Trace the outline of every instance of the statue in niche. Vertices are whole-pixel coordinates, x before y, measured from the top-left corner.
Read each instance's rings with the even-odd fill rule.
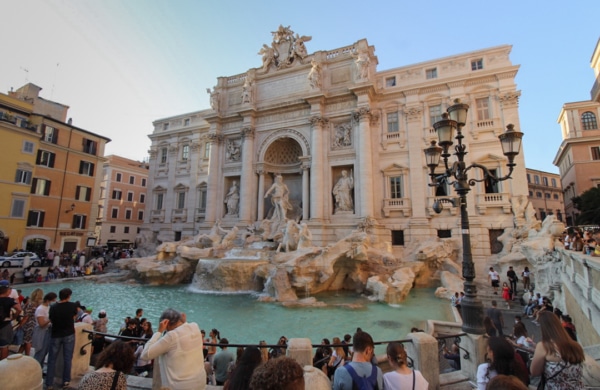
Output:
[[[309,85],[310,83],[311,88],[316,89],[320,89],[321,87],[321,67],[319,63],[313,58],[311,62],[312,67],[308,75]]]
[[[226,153],[226,157],[227,161],[239,161],[241,156],[240,146],[233,140],[227,140]]]
[[[347,147],[352,145],[351,130],[351,124],[342,124],[336,128],[333,143],[333,147],[336,148]]]
[[[219,94],[216,90],[214,86],[212,90],[212,92],[210,88],[205,89],[210,96],[210,104],[212,109],[216,111],[218,110],[218,98]]]
[[[342,176],[335,185],[332,192],[335,198],[335,213],[348,211],[353,212],[354,210],[353,206],[352,193],[354,186],[353,175],[351,170],[349,177],[347,170],[342,170]]]
[[[252,79],[248,76],[247,76],[244,83],[242,90],[242,104],[247,103],[251,103],[252,101]]]
[[[229,190],[229,191],[225,197],[224,202],[227,207],[227,215],[232,216],[237,216],[239,212],[239,202],[240,198],[239,193],[239,188],[236,181],[233,181],[233,183]]]
[[[287,211],[293,208],[289,201],[289,191],[288,187],[284,184],[282,176],[278,174],[275,177],[275,181],[268,191],[265,194],[264,198],[267,198],[270,194],[272,203],[274,210],[271,219],[273,221],[282,222],[286,220],[287,216]]]
[[[366,50],[362,49],[354,56],[356,58],[355,63],[357,68],[358,74],[358,79],[368,79],[368,74],[370,59]]]

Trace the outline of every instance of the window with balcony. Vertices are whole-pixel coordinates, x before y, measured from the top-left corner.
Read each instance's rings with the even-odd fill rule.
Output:
[[[390,184],[390,195],[391,199],[398,199],[403,198],[403,180],[402,176],[394,176],[396,177],[391,177],[389,178]]]
[[[584,112],[581,116],[581,121],[583,130],[591,130],[598,129],[596,117],[592,112]]]
[[[43,125],[42,128],[43,137],[42,139],[47,142],[54,143],[52,144],[57,144],[58,134],[58,129],[55,128],[47,125]]]
[[[94,176],[94,164],[90,162],[84,161],[80,161],[79,173],[85,175],[90,176]]]
[[[55,153],[43,150],[38,150],[36,160],[36,165],[45,166],[51,168],[53,168],[55,164]]]
[[[397,111],[392,113],[387,113],[387,131],[390,133],[398,132],[399,130],[398,115]]]
[[[89,201],[91,200],[91,196],[92,190],[90,187],[81,186],[77,186],[76,189],[75,199],[81,201]]]
[[[433,79],[437,78],[437,68],[426,69],[426,79]]]
[[[75,229],[85,229],[86,227],[86,217],[85,215],[75,214],[73,217],[72,228]]]
[[[50,193],[51,181],[45,179],[33,178],[32,183],[31,190],[31,194],[49,196]]]
[[[15,183],[23,184],[27,184],[27,185],[31,184],[32,176],[32,172],[28,170],[22,169],[16,169]]]
[[[476,99],[476,104],[477,120],[480,121],[485,120],[489,120],[491,117],[489,103],[489,98],[485,97],[487,98],[480,98]]]
[[[433,126],[433,124],[441,120],[442,118],[442,106],[443,105],[439,104],[437,105],[433,105],[429,107],[430,125]]]
[[[471,65],[472,71],[480,70],[483,69],[483,59],[479,58],[471,61]]]
[[[27,225],[28,226],[39,227],[43,227],[45,212],[43,211],[35,210],[31,210],[28,212]]]
[[[122,191],[120,190],[113,190],[112,193],[112,199],[117,200],[121,200],[122,198]]]
[[[165,147],[164,147],[160,149],[160,163],[163,164],[167,162],[168,153],[168,149]]]
[[[488,177],[484,182],[485,186],[485,193],[499,193],[499,183]],[[500,177],[498,175],[498,170],[496,169],[489,169],[490,173],[496,177]]]
[[[97,147],[98,143],[95,141],[84,138],[82,142],[83,144],[83,152],[88,154],[95,155],[97,154]]]

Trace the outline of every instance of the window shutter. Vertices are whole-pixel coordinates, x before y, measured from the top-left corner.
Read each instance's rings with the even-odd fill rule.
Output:
[[[80,161],[79,174],[82,174],[83,172],[84,162],[82,161]]]
[[[32,212],[34,211],[29,211],[28,214],[27,222],[27,226],[33,226],[35,225],[36,213]]]
[[[45,212],[41,211],[40,210],[39,215],[38,227],[43,227],[44,223]]]
[[[54,128],[53,134],[52,137],[52,143],[57,144],[58,134],[58,129]]]
[[[89,174],[90,172],[89,176],[94,176],[94,164],[90,163],[90,170]]]
[[[86,228],[86,222],[87,216],[83,215],[85,216],[81,216],[81,228],[84,229]]]
[[[77,219],[77,215],[73,215],[72,224],[72,228],[75,229],[76,227]]]
[[[77,186],[76,189],[75,199],[78,200],[79,200],[80,194],[81,186]]]
[[[49,160],[49,164],[48,166],[52,168],[54,167],[55,159],[55,155],[54,153],[50,153]]]
[[[47,125],[43,124],[41,126],[41,136],[42,134],[41,138],[42,140],[45,139],[46,130],[46,126]]]
[[[38,178],[37,180],[37,178],[33,178],[32,183],[31,189],[30,193],[34,194],[36,189],[37,183]]]
[[[23,182],[22,177],[25,178],[25,171],[23,171],[18,169],[16,170],[15,179],[15,183]]]
[[[42,150],[39,150],[38,148],[36,159],[36,165],[39,165],[41,161]]]
[[[32,172],[28,171],[24,171],[25,177],[25,182],[26,184],[30,184],[32,179]]]
[[[91,154],[96,155],[97,146],[97,142],[96,141],[92,141],[92,143]]]
[[[44,191],[44,195],[47,196],[51,193],[50,192],[51,181],[46,181],[46,185]]]
[[[86,195],[85,199],[86,201],[90,201],[91,197],[91,188],[86,187]]]

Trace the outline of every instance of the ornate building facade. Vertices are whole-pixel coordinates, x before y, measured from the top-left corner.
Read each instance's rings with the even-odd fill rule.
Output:
[[[563,192],[560,177],[560,175],[542,171],[526,168],[527,176],[527,180],[529,188],[529,199],[535,211],[536,216],[541,222],[545,219],[547,215],[555,215],[559,221],[564,222],[565,216]]]
[[[305,44],[311,37],[295,35],[289,28],[281,27],[273,33],[273,42],[260,50],[262,66],[237,75],[219,78],[216,87],[209,89],[211,108],[155,121],[150,139],[149,204],[144,228],[152,231],[160,241],[172,241],[208,230],[219,220],[223,226],[242,228],[271,217],[273,207],[268,191],[279,174],[289,190],[288,218],[301,219],[309,225],[316,244],[323,245],[337,241],[369,219],[383,244],[397,256],[412,254],[424,240],[460,236],[459,208],[447,206],[439,215],[432,210],[437,197],[456,197],[451,188],[434,189],[428,185],[429,177],[423,151],[436,136],[433,125],[456,97],[470,105],[468,122],[465,127],[465,141],[470,149],[466,161],[482,164],[500,177],[508,171],[498,138],[510,122],[519,129],[518,101],[520,94],[514,80],[519,67],[509,60],[511,46],[500,46],[387,70],[378,70],[375,49],[364,39],[346,47],[308,54]],[[513,179],[496,184],[477,182],[468,196],[474,256],[482,258],[489,255],[498,235],[506,228],[514,225],[510,198],[516,195],[528,197],[523,153],[517,157]],[[239,201],[231,201],[230,192],[237,192]]]

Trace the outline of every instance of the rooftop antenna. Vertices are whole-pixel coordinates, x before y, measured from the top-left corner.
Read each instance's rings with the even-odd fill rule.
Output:
[[[25,84],[27,84],[29,82],[28,77],[29,70],[21,66],[20,69],[24,71],[26,75],[25,78]]]

